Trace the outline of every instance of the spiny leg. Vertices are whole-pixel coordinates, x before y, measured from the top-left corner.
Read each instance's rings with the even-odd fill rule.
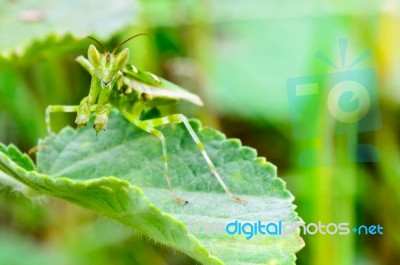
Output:
[[[135,116],[125,112],[123,114],[127,119],[138,127],[151,134],[152,134],[158,138],[161,142],[163,155],[164,167],[164,172],[169,188],[174,200],[183,205],[187,204],[189,202],[188,201],[178,197],[175,193],[172,186],[169,175],[168,163],[168,159],[167,148],[165,139],[164,135],[160,131],[153,128],[155,126],[151,126],[147,121],[142,121],[136,118],[135,117]]]
[[[96,117],[94,123],[94,128],[96,132],[97,133],[98,133],[102,130],[105,130],[106,125],[109,118],[109,114],[111,109],[111,104],[107,104],[103,105],[98,104],[96,110]]]
[[[205,149],[204,145],[203,145],[191,126],[187,118],[182,114],[173,114],[175,115],[164,116],[166,117],[142,121],[141,123],[149,128],[157,127],[163,125],[171,123],[183,123],[203,156],[206,162],[212,173],[223,188],[226,193],[232,197],[232,199],[241,204],[246,204],[247,202],[239,197],[233,194],[224,182],[218,172],[215,166],[209,157]]]
[[[84,97],[81,101],[78,108],[77,112],[77,116],[75,120],[75,122],[78,126],[78,128],[85,126],[89,120],[90,113],[96,109],[92,107],[95,103],[100,91],[100,82],[99,78],[93,78],[92,77],[90,90],[88,96]],[[90,65],[87,66],[88,68],[91,64],[88,62],[86,62]]]

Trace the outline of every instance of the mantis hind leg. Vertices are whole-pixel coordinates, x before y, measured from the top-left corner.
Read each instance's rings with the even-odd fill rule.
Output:
[[[164,174],[166,178],[169,187],[169,191],[170,191],[174,200],[183,205],[187,204],[189,202],[188,201],[178,197],[175,193],[172,186],[169,175],[168,162],[168,158],[166,142],[164,135],[158,130],[148,122],[152,120],[150,120],[142,121],[138,119],[137,119],[132,115],[128,113],[124,113],[124,115],[127,119],[138,127],[151,134],[152,134],[158,138],[161,142],[163,155],[164,169]]]
[[[231,198],[237,202],[242,204],[246,204],[247,202],[232,193],[225,183],[216,169],[215,165],[214,165],[205,149],[204,145],[203,145],[191,126],[187,118],[182,114],[176,114],[167,116],[160,118],[153,119],[141,121],[136,119],[131,119],[134,117],[126,113],[125,117],[139,127],[153,134],[157,134],[162,136],[158,136],[162,143],[164,158],[164,165],[167,172],[168,169],[167,160],[168,162],[166,146],[164,137],[161,132],[153,128],[163,125],[173,123],[183,123],[191,136],[196,145],[200,151],[212,173],[224,190]],[[169,177],[170,176],[166,175],[170,190],[172,190],[170,183]]]

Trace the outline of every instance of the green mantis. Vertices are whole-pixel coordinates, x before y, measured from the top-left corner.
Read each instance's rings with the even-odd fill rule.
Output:
[[[233,194],[224,182],[207,153],[204,146],[192,128],[186,117],[182,114],[174,114],[159,118],[144,120],[140,119],[142,112],[149,108],[176,102],[180,100],[185,100],[197,105],[203,105],[201,99],[196,95],[151,73],[138,69],[133,65],[128,65],[129,53],[128,47],[117,53],[121,46],[130,40],[142,34],[138,34],[127,39],[110,52],[98,41],[90,36],[103,50],[102,54],[92,43],[88,48],[88,58],[79,55],[76,59],[92,76],[89,94],[81,100],[80,105],[49,105],[46,110],[46,124],[48,133],[51,135],[50,114],[56,112],[77,112],[75,123],[79,127],[83,127],[88,123],[91,112],[95,113],[94,129],[98,133],[105,130],[111,109],[116,107],[124,117],[133,124],[158,138],[161,142],[164,165],[164,173],[170,191],[174,200],[181,204],[186,204],[187,201],[177,196],[171,184],[168,167],[168,156],[165,136],[156,128],[162,125],[173,123],[183,123],[205,160],[211,172],[225,191],[229,195],[238,203],[244,204],[247,202]]]

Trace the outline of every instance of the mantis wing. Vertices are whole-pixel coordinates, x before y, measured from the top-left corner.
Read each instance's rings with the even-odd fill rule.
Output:
[[[122,71],[122,80],[133,89],[142,93],[148,94],[155,98],[162,100],[168,101],[185,100],[202,107],[203,103],[199,96],[188,91],[174,84],[151,73],[137,69],[134,65],[127,65]]]

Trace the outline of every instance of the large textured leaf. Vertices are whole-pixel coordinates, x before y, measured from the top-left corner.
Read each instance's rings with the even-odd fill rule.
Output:
[[[134,21],[137,9],[134,1],[128,1],[120,0],[111,2],[94,0],[84,1],[75,0],[73,1],[64,0],[46,1],[36,1],[32,0],[22,1],[8,1],[2,0],[0,3],[0,33],[2,37],[0,40],[0,56],[9,58],[14,54],[20,56],[24,54],[26,49],[36,42],[35,51],[46,50],[52,45],[65,39],[64,43],[71,39],[71,35],[77,38],[82,38],[90,34],[93,34],[105,38],[107,38],[125,25]],[[46,45],[39,45],[46,40]],[[102,6],[107,8],[98,8]]]
[[[57,135],[41,143],[46,147],[38,154],[38,169],[43,175],[33,171],[28,172],[17,166],[5,155],[1,155],[0,165],[5,172],[41,193],[59,197],[82,206],[127,225],[158,242],[183,252],[204,264],[294,264],[296,252],[303,246],[303,241],[296,233],[285,237],[277,236],[255,236],[247,241],[244,235],[228,235],[224,230],[225,224],[235,221],[291,222],[300,220],[294,210],[293,197],[285,188],[284,182],[276,177],[276,168],[261,158],[257,158],[254,150],[240,145],[238,140],[226,140],[223,135],[213,130],[201,128],[198,122],[192,120],[192,124],[226,182],[235,193],[239,194],[249,202],[246,206],[237,204],[224,194],[216,181],[210,174],[206,165],[187,132],[179,125],[162,127],[168,143],[172,182],[180,196],[190,201],[186,206],[179,205],[171,199],[163,174],[160,142],[156,138],[134,127],[113,111],[106,132],[96,135],[90,124],[82,130],[64,129]],[[211,225],[217,233],[209,232]],[[193,235],[188,234],[187,225]]]

